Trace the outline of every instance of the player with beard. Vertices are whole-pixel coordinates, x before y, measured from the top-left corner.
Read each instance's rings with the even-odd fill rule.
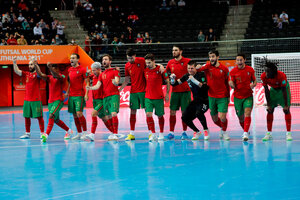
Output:
[[[25,134],[20,137],[20,139],[29,139],[31,135],[30,133],[31,119],[32,118],[37,118],[39,123],[40,131],[41,131],[40,135],[41,137],[44,133],[44,123],[42,105],[40,91],[40,83],[41,77],[38,76],[34,67],[34,58],[31,58],[30,62],[29,63],[29,72],[20,70],[17,65],[17,57],[13,57],[13,64],[14,72],[21,77],[26,79],[25,91],[25,95],[23,109],[23,116],[25,119],[25,127],[26,131]]]
[[[160,66],[155,64],[155,59],[153,54],[146,54],[145,59],[147,68],[145,69],[144,73],[146,80],[146,85],[145,102],[147,121],[148,128],[151,132],[149,135],[149,141],[153,141],[157,139],[153,117],[152,118],[153,113],[153,109],[155,109],[155,113],[158,117],[160,131],[159,135],[158,140],[164,140],[163,130],[164,132],[164,99],[163,92],[162,88],[163,80],[166,80],[167,84],[167,90],[165,98],[166,102],[170,101],[169,100],[169,89],[170,85],[168,76],[166,71],[162,73],[160,70]]]
[[[88,90],[98,90],[103,84],[103,105],[105,114],[107,118],[112,120],[112,126],[113,134],[109,134],[108,140],[118,140],[119,138],[117,134],[118,134],[118,117],[117,115],[119,111],[120,97],[119,93],[118,86],[120,79],[120,77],[119,70],[116,69],[111,67],[112,58],[110,55],[106,54],[102,56],[102,64],[105,68],[104,72],[100,74],[97,84],[91,87],[87,87]]]
[[[198,128],[197,128],[193,122],[194,118],[198,118],[202,125],[204,130],[204,139],[207,140],[209,139],[208,132],[208,130],[206,118],[204,114],[208,109],[208,87],[206,83],[206,80],[204,72],[197,72],[196,66],[196,62],[191,60],[188,64],[187,69],[188,69],[188,73],[183,76],[179,79],[175,81],[175,83],[171,85],[173,86],[177,86],[175,85],[181,84],[185,82],[188,82],[188,84],[191,89],[193,96],[193,101],[189,104],[187,108],[184,112],[182,116],[182,120],[194,131],[193,140],[198,140],[201,134],[201,133]]]
[[[234,104],[237,116],[238,116],[240,124],[244,131],[243,136],[243,141],[248,141],[249,137],[248,131],[250,127],[251,121],[251,114],[253,106],[253,97],[252,93],[253,93],[252,89],[256,86],[257,83],[254,70],[253,68],[245,64],[246,59],[244,54],[238,54],[236,58],[236,62],[237,66],[230,71],[230,78],[229,83],[230,87],[234,89]]]
[[[83,110],[85,105],[85,103],[88,99],[88,91],[85,91],[84,85],[84,81],[88,87],[89,81],[87,76],[86,69],[79,64],[79,60],[80,58],[78,54],[74,53],[72,53],[70,59],[71,66],[68,70],[69,74],[68,77],[69,83],[68,88],[66,92],[65,97],[69,97],[68,106],[68,112],[73,114],[74,120],[77,130],[78,134],[71,139],[76,140],[84,139],[86,134],[87,134],[87,129],[86,120],[83,114]],[[82,135],[82,131],[83,129],[83,133]]]
[[[228,110],[229,98],[229,72],[228,68],[219,62],[219,53],[217,50],[213,50],[208,53],[210,62],[204,66],[198,66],[197,65],[198,71],[204,71],[206,76],[207,82],[209,89],[208,91],[209,105],[210,112],[213,122],[221,128],[220,139],[231,140],[227,132],[226,134],[227,126],[227,122],[226,115]]]
[[[265,72],[262,73],[261,78],[264,87],[267,104],[267,132],[265,136],[262,140],[265,141],[272,139],[272,131],[273,115],[275,107],[279,104],[283,107],[283,111],[285,115],[286,129],[287,130],[286,137],[287,142],[292,140],[291,129],[291,115],[290,110],[291,100],[291,96],[289,83],[285,74],[277,69],[277,65],[274,63],[266,60],[265,67],[264,65]],[[270,86],[270,90],[269,87],[267,87]]]
[[[97,116],[99,117],[110,131],[113,132],[111,119],[108,119],[108,118],[105,114],[103,106],[103,86],[102,84],[98,90],[92,90],[93,102],[93,106],[94,110],[92,112],[92,120],[91,133],[86,135],[86,139],[91,140],[89,141],[94,141],[94,137],[97,126],[98,125]],[[99,77],[101,74],[101,64],[98,62],[94,62],[91,66],[93,75],[90,75],[90,79],[92,79],[93,85],[96,85],[99,79]]]
[[[49,69],[52,75],[47,75],[41,72],[40,68],[35,59],[34,64],[34,66],[37,73],[44,80],[49,82],[49,97],[48,104],[49,116],[49,120],[46,132],[42,136],[42,142],[46,142],[49,135],[52,130],[54,123],[55,123],[60,127],[66,131],[66,133],[64,137],[64,139],[70,139],[70,137],[73,133],[73,132],[63,121],[59,119],[59,112],[63,106],[63,89],[66,78],[64,75],[60,74],[57,65],[52,66],[52,64],[48,62],[47,66]]]
[[[168,135],[169,140],[174,138],[174,132],[176,121],[176,112],[180,107],[182,113],[184,112],[191,101],[191,97],[190,88],[187,82],[184,82],[183,84],[172,86],[172,90],[170,104],[170,117],[169,121],[170,125],[170,132]],[[186,58],[182,56],[183,48],[177,45],[174,45],[172,50],[173,58],[175,59],[170,60],[167,65],[166,69],[168,73],[175,74],[175,76],[173,74],[172,77],[175,77],[179,78],[188,73],[187,69],[187,65],[190,60],[189,58]],[[187,125],[182,121],[183,130],[182,134],[181,139],[187,139],[188,137],[186,133],[187,127]]]

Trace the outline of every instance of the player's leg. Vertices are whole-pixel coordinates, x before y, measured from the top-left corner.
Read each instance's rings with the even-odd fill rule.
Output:
[[[129,117],[130,125],[130,132],[127,136],[125,140],[133,140],[135,139],[134,135],[136,120],[136,110],[140,108],[139,100],[138,95],[138,93],[132,93],[131,92],[129,101],[130,103],[130,119]]]
[[[225,140],[230,140],[230,138],[227,132],[226,133],[228,122],[226,117],[228,110],[228,108],[229,98],[219,98],[217,99],[218,115],[219,116],[221,123],[221,137]]]
[[[76,101],[76,99],[77,97],[70,96],[68,102],[68,112],[73,114],[74,121],[77,131],[77,135],[73,137],[72,138],[72,139],[77,140],[79,140],[82,135],[82,129],[79,118],[78,117],[76,109],[76,103],[78,103],[78,101]]]
[[[218,115],[217,99],[212,97],[209,97],[209,104],[210,114],[212,119],[215,124],[221,128],[221,121]]]
[[[109,136],[109,140],[117,140],[119,139],[117,135],[118,133],[118,128],[119,122],[118,117],[117,115],[119,111],[120,99],[119,95],[115,95],[104,98],[108,101],[109,100],[107,108],[108,114],[109,115],[111,115],[113,131],[113,132],[114,133]]]
[[[151,134],[155,134],[155,127],[154,123],[153,116],[152,117],[153,113],[154,105],[152,100],[147,98],[145,98],[145,104],[146,118],[148,129],[149,131],[150,129],[149,135],[149,139]]]
[[[180,93],[180,106],[182,114],[186,110],[188,106],[191,102],[191,92],[187,91],[189,92],[184,92]],[[187,129],[187,125],[183,120],[182,122],[183,131],[182,133],[182,137],[186,137],[187,135],[186,133]]]
[[[193,122],[193,121],[196,117],[196,113],[197,103],[198,102],[192,101],[185,110],[182,115],[182,121],[194,131],[194,134],[192,139],[198,139],[201,133],[198,128],[197,128]],[[181,139],[189,139],[186,137],[181,137]]]
[[[253,97],[251,97],[253,96],[249,97],[245,99],[244,98],[242,109],[243,107],[244,113],[245,114],[241,116],[244,116],[244,126],[243,141],[247,141],[249,138],[249,130],[251,123],[251,114],[253,106]]]
[[[262,138],[263,141],[267,141],[271,139],[272,139],[272,128],[274,115],[273,115],[275,107],[277,107],[278,103],[278,96],[280,95],[277,90],[276,90],[272,88],[270,90],[270,99],[269,106],[267,108],[267,131],[266,135]]]
[[[43,115],[42,102],[40,101],[32,101],[31,100],[30,105],[32,116],[33,118],[37,118],[38,120],[40,131],[40,139],[44,133],[44,122]]]
[[[286,88],[288,105],[286,107],[285,104],[284,97],[282,92],[281,90],[280,100],[279,104],[283,107],[283,111],[285,116],[286,128],[287,132],[286,133],[286,140],[288,141],[292,141],[291,128],[291,115],[290,110],[291,100],[290,87],[288,82]]]
[[[169,120],[170,132],[167,137],[169,138],[167,139],[173,139],[174,137],[174,131],[176,123],[176,111],[179,110],[180,104],[179,104],[180,102],[178,97],[178,93],[173,92],[171,93],[170,106],[170,116]]]
[[[30,133],[31,119],[32,115],[29,103],[28,101],[24,101],[23,108],[23,116],[25,120],[25,129],[26,131],[24,135],[20,136],[20,139],[29,139],[31,135]]]
[[[196,116],[200,122],[204,130],[204,140],[208,140],[209,138],[209,132],[207,124],[207,119],[206,121],[205,113],[208,109],[208,102],[205,102],[197,105],[197,109]]]
[[[243,103],[243,99],[239,99],[235,97],[234,98],[234,105],[236,114],[239,120],[239,123],[242,128],[243,130],[244,128],[244,114]]]
[[[85,105],[85,102],[83,97],[77,97],[76,100],[75,107],[77,116],[80,122],[80,124],[82,128],[83,133],[80,139],[85,139],[85,135],[87,134],[87,128],[86,119],[83,114],[83,110]]]
[[[153,100],[154,104],[155,111],[155,115],[158,117],[159,125],[160,130],[158,139],[161,140],[165,139],[164,138],[164,122],[165,124],[164,115],[164,100],[162,99],[156,99],[158,100]]]

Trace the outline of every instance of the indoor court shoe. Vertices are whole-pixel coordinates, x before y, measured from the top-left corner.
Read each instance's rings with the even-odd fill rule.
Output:
[[[201,134],[201,132],[194,132],[192,140],[198,140]]]
[[[242,138],[243,141],[248,141],[249,137],[248,133],[246,132],[244,132]]]
[[[209,140],[209,131],[208,130],[204,130],[204,140]]]
[[[228,132],[227,134],[224,130],[222,134],[223,136],[223,140],[228,140],[226,141],[230,140],[230,138],[228,134]]]
[[[128,134],[126,138],[124,139],[127,141],[131,140],[135,140],[135,136],[131,134]]]
[[[82,135],[81,133],[78,133],[76,136],[72,137],[72,140],[80,140]]]
[[[40,135],[40,139],[42,139],[42,134],[43,136],[44,132],[41,132]]]
[[[188,138],[188,137],[185,131],[184,131],[181,136],[181,140],[187,140]]]
[[[164,134],[163,133],[159,133],[158,141],[159,140],[164,140]]]
[[[290,132],[287,132],[286,135],[286,141],[292,141],[292,136]]]
[[[154,141],[158,140],[157,139],[157,138],[155,133],[151,133],[149,136],[149,142]]]
[[[69,140],[71,137],[73,133],[73,132],[70,128],[67,132],[66,130],[66,133],[64,137],[65,140]]]
[[[94,134],[92,133],[85,135],[85,139],[87,139],[91,141],[94,141]]]
[[[174,139],[174,134],[170,132],[167,137],[169,137],[167,138],[171,140]]]
[[[41,138],[42,137],[41,141],[45,143],[47,141],[48,135],[44,133],[45,134],[42,134]]]
[[[87,132],[85,131],[83,131],[83,133],[81,137],[80,136],[80,140],[85,140],[86,138]]]
[[[30,139],[30,133],[25,133],[24,135],[20,136],[20,139]]]
[[[108,138],[108,141],[118,141],[119,139],[120,138],[116,135],[118,134],[110,134]]]
[[[272,136],[270,132],[265,133],[267,134],[262,138],[262,141],[268,141],[272,139]]]

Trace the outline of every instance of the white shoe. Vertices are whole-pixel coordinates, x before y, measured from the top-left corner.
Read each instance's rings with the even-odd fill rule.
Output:
[[[91,141],[94,141],[94,134],[92,133],[85,135],[85,139],[87,139]]]
[[[201,132],[194,132],[192,139],[193,140],[198,140],[200,138]]]
[[[83,133],[81,137],[80,136],[80,140],[85,140],[86,138],[87,132],[85,131],[83,131]]]
[[[157,139],[157,137],[155,133],[151,133],[149,136],[149,141],[151,142],[152,141],[156,141]]]
[[[108,141],[118,141],[119,139],[120,138],[116,135],[118,134],[110,134],[108,138]]]
[[[64,137],[65,140],[69,140],[73,134],[73,132],[70,128],[67,132],[66,130],[66,133]]]
[[[272,139],[272,135],[271,132],[267,132],[266,134],[262,139],[262,141],[268,141]]]
[[[44,133],[45,132],[43,132],[41,132],[40,134],[40,138],[41,140]]]
[[[204,140],[209,140],[210,136],[209,135],[209,130],[204,130]]]
[[[82,135],[81,133],[78,133],[76,136],[72,137],[72,140],[80,140]]]
[[[20,139],[30,139],[30,135],[31,137],[30,133],[26,132],[24,135],[20,136]]]
[[[230,138],[227,132],[222,130],[221,129],[221,133],[223,140],[230,140]],[[220,138],[221,138],[221,137],[220,136]]]
[[[244,132],[242,138],[243,141],[248,141],[249,137],[248,132]]]
[[[292,141],[292,137],[291,132],[287,132],[286,135],[286,141]]]
[[[47,134],[43,134],[42,137],[41,141],[44,143],[47,141],[48,135]]]
[[[159,140],[164,140],[164,133],[159,133],[158,141]]]

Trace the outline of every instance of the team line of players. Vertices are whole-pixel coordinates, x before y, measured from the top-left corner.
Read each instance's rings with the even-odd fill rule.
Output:
[[[169,89],[172,84],[172,89],[170,101],[170,116],[169,121],[170,131],[166,138],[174,140],[174,132],[176,121],[176,112],[181,108],[182,116],[181,120],[183,129],[181,139],[188,139],[187,127],[191,128],[194,132],[192,139],[197,141],[202,134],[192,121],[197,117],[203,127],[204,140],[208,140],[210,135],[204,113],[209,109],[213,122],[221,128],[220,139],[231,140],[227,131],[227,120],[226,116],[228,109],[230,87],[234,89],[234,106],[241,126],[243,130],[242,140],[246,142],[249,138],[249,130],[251,122],[251,113],[253,106],[253,89],[257,83],[253,68],[245,64],[245,55],[239,53],[236,57],[236,67],[229,72],[228,68],[220,63],[218,51],[213,50],[208,53],[209,61],[205,66],[197,65],[195,61],[182,56],[183,49],[175,44],[172,49],[173,59],[169,61],[165,69],[161,64],[156,64],[154,54],[147,54],[144,58],[136,57],[136,53],[131,48],[126,51],[127,61],[125,68],[125,80],[119,88],[120,78],[119,70],[111,66],[112,58],[109,54],[102,57],[102,66],[106,69],[101,73],[101,65],[98,61],[91,65],[92,74],[79,64],[79,55],[74,53],[70,58],[71,66],[68,70],[68,78],[59,73],[59,69],[55,65],[47,64],[51,75],[42,73],[34,56],[29,63],[29,72],[20,70],[17,65],[17,58],[13,59],[14,72],[20,76],[26,78],[26,89],[23,110],[26,133],[19,138],[24,139],[30,139],[30,132],[31,118],[37,118],[39,123],[42,141],[46,142],[54,123],[66,131],[64,139],[83,140],[94,141],[94,136],[98,123],[98,116],[111,133],[107,140],[119,140],[121,134],[118,134],[118,116],[120,100],[119,92],[131,81],[130,100],[130,131],[125,140],[135,140],[136,113],[139,108],[145,109],[150,141],[164,140],[164,101],[169,102]],[[286,127],[286,140],[292,140],[291,131],[291,116],[290,109],[291,99],[289,83],[285,74],[277,69],[276,64],[266,60],[261,78],[264,87],[267,104],[267,134],[261,139],[265,141],[272,139],[272,128],[274,108],[281,104],[285,115]],[[44,122],[39,85],[41,79],[49,82],[49,100],[48,104],[49,114],[49,120],[46,132],[44,132]],[[72,113],[77,131],[76,135],[59,117],[59,112],[63,105],[63,99],[68,98],[68,112]],[[88,91],[92,89],[93,104],[91,132],[87,132],[86,120],[83,114],[85,103],[88,99]],[[160,132],[156,134],[153,114],[153,110],[158,118]],[[68,89],[63,96],[63,89],[66,78],[68,82]],[[167,89],[165,97],[162,88],[165,81]],[[193,96],[193,102],[191,98],[191,91]],[[92,80],[92,86],[88,80]]]

